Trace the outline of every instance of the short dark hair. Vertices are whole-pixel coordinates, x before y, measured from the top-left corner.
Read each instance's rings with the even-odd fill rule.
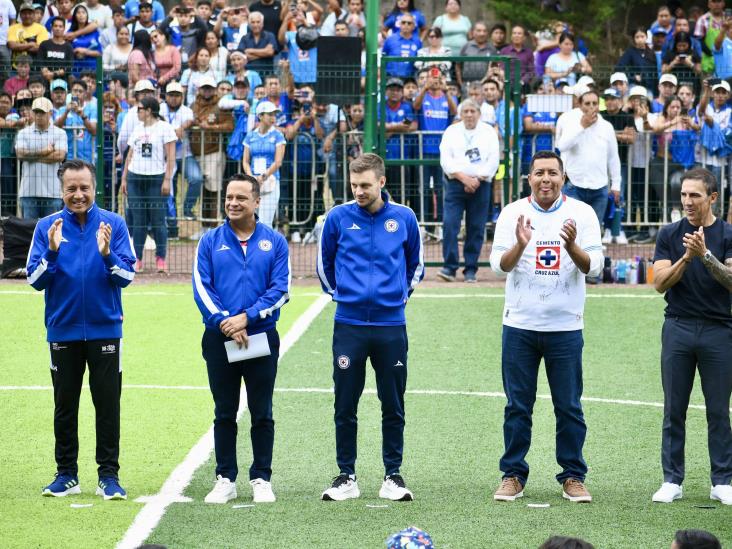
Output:
[[[63,187],[63,178],[67,170],[68,171],[78,171],[89,170],[93,184],[96,188],[96,167],[90,163],[80,159],[70,159],[72,160],[67,160],[58,168],[57,175]]]
[[[385,175],[385,167],[384,160],[379,155],[372,153],[365,153],[351,161],[349,165],[349,171],[352,173],[363,173],[367,171],[373,171],[378,180]]]
[[[71,83],[70,88],[72,88],[75,86],[80,86],[86,93],[87,89],[87,84],[80,78],[78,78]]]
[[[505,24],[498,22],[500,23],[496,23],[491,27],[490,32],[491,35],[495,30],[502,30],[505,34],[507,31]]]
[[[723,547],[717,537],[707,531],[695,529],[690,529],[686,530],[678,530],[675,534],[674,540],[680,549],[720,549]]]
[[[43,85],[46,89],[48,86],[48,81],[43,78],[42,76],[38,75],[33,75],[28,79],[28,83],[27,85],[29,88],[31,84],[37,83]]]
[[[531,159],[529,169],[529,173],[533,172],[533,167],[536,160],[549,159],[556,159],[559,165],[560,171],[564,174],[564,167],[563,162],[561,158],[558,154],[551,150],[543,150],[535,153]]]
[[[594,546],[590,543],[578,538],[574,538],[562,536],[552,536],[543,543],[538,549],[594,549]]]
[[[151,3],[147,2],[140,2],[138,10],[146,9],[150,9],[152,11],[153,8]]]
[[[260,196],[260,186],[258,181],[255,177],[242,173],[237,173],[228,177],[224,182],[224,193],[231,182],[236,181],[240,181],[249,182],[252,187],[252,193],[256,196]]]
[[[65,29],[66,21],[64,18],[59,16],[54,16],[56,17],[51,18],[50,23],[51,28],[53,25],[57,20],[61,22],[64,26]]]
[[[501,90],[501,86],[499,82],[496,79],[492,78],[487,78],[482,81],[481,85],[489,84],[489,83],[494,85],[500,90]]]
[[[212,4],[211,0],[198,0],[196,5],[199,6],[203,5],[207,5],[211,8]]]
[[[718,185],[716,177],[711,171],[704,168],[694,168],[684,173],[681,178],[681,185],[686,180],[698,180],[702,181],[707,192],[707,195],[718,192]]]

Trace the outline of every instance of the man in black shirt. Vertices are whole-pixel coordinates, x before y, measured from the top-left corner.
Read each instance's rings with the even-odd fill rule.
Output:
[[[609,88],[604,91],[603,96],[607,110],[601,112],[602,117],[613,126],[618,143],[618,152],[621,164],[621,193],[615,197],[616,202],[609,228],[607,224],[602,240],[603,245],[613,242],[619,244],[627,244],[628,242],[625,232],[621,230],[622,212],[621,204],[623,195],[626,190],[628,153],[629,145],[635,141],[636,133],[633,115],[622,111],[622,96],[616,88]]]
[[[41,43],[36,58],[36,65],[40,67],[40,71],[45,79],[49,81],[59,78],[64,78],[70,73],[74,57],[74,50],[70,42],[65,40],[64,36],[66,32],[66,21],[61,17],[54,17],[51,23],[51,38]]]
[[[686,217],[661,229],[658,234],[654,259],[655,289],[665,294],[666,306],[662,337],[661,365],[664,394],[664,415],[662,435],[662,465],[665,482],[652,498],[654,502],[669,503],[681,498],[685,469],[684,465],[685,419],[697,367],[705,400],[708,428],[708,444],[711,466],[711,499],[732,506],[732,431],[730,427],[730,398],[732,391],[732,226],[713,215],[712,206],[718,198],[716,177],[706,169],[694,169],[683,174],[681,188],[681,200]]]
[[[280,0],[259,0],[252,3],[249,7],[249,12],[261,12],[264,18],[264,30],[269,32],[276,36],[278,35],[278,32],[282,22],[280,17],[281,11],[281,4]]]

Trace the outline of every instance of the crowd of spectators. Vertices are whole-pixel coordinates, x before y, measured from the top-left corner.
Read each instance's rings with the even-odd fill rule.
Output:
[[[2,215],[16,213],[17,198],[58,200],[61,191],[42,184],[18,187],[38,162],[53,166],[60,154],[27,153],[15,140],[26,129],[33,140],[52,138],[39,119],[47,106],[52,125],[66,132],[65,157],[96,161],[97,107],[97,57],[103,64],[103,120],[106,194],[130,190],[124,171],[136,127],[147,124],[175,138],[175,158],[169,163],[167,146],[151,152],[146,142],[139,148],[137,161],[156,161],[155,176],[165,177],[161,190],[184,195],[164,205],[168,238],[178,236],[178,218],[199,218],[205,231],[222,216],[218,201],[223,175],[244,170],[261,178],[267,197],[266,223],[287,223],[295,196],[310,200],[312,178],[321,177],[330,184],[316,187],[327,205],[347,199],[342,164],[362,151],[364,64],[361,74],[361,95],[345,98],[340,106],[317,100],[318,48],[304,31],[358,41],[363,50],[366,21],[363,0],[258,0],[249,5],[233,6],[231,0],[184,0],[167,12],[157,0],[57,1],[44,5],[0,0],[0,172]],[[612,66],[598,64],[578,29],[560,21],[549,21],[540,29],[467,18],[460,0],[446,0],[443,12],[430,22],[415,0],[398,0],[380,16],[379,53],[405,59],[385,64],[386,160],[424,158],[432,161],[424,167],[389,166],[388,185],[397,199],[413,207],[422,222],[442,222],[443,173],[437,161],[442,133],[461,117],[457,106],[469,97],[478,105],[480,123],[494,127],[501,141],[513,131],[505,125],[506,112],[519,111],[519,157],[510,159],[524,167],[534,151],[556,148],[556,123],[562,111],[576,107],[584,89],[597,90],[600,113],[614,128],[620,151],[621,192],[610,196],[606,241],[626,242],[620,219],[657,221],[675,213],[673,186],[680,171],[701,163],[721,175],[732,148],[728,78],[732,78],[732,10],[725,10],[725,0],[708,0],[708,6],[690,9],[659,7],[655,20],[632,31],[627,48]],[[455,62],[432,57],[455,56],[506,56],[518,59],[521,104],[504,101],[507,76],[502,61]],[[490,220],[497,217],[503,197],[501,184],[495,184],[489,200]],[[139,111],[146,96],[159,101],[155,124]],[[646,196],[668,205],[668,212],[649,208]],[[44,213],[34,205],[21,213]],[[635,209],[623,213],[626,201]]]

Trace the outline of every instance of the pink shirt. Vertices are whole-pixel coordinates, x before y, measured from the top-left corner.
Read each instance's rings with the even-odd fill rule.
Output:
[[[157,68],[158,79],[160,84],[165,84],[180,77],[181,67],[181,55],[179,51],[176,47],[168,45],[163,51],[155,51],[154,54],[155,63]]]
[[[137,80],[150,79],[155,79],[156,76],[154,70],[141,51],[134,48],[128,59],[128,71],[135,65],[139,65],[139,75]],[[129,82],[133,86],[136,82]]]

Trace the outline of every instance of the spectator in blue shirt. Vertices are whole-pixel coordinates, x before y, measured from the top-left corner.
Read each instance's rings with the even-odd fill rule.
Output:
[[[141,2],[140,0],[127,0],[124,5],[125,15],[126,19],[131,20],[139,15],[139,10]],[[152,0],[152,20],[157,24],[161,23],[165,18],[165,10],[162,4],[157,0]],[[141,3],[150,3],[149,0]]]
[[[72,43],[75,59],[73,65],[73,74],[78,75],[85,70],[94,70],[96,67],[96,58],[102,56],[102,48],[100,42],[100,35],[98,30],[94,30],[93,32],[81,35],[74,39]],[[84,28],[89,23],[89,16],[87,8],[82,5],[77,5],[73,10],[70,31],[74,32]]]
[[[81,80],[77,80],[71,86],[71,100],[67,105],[54,112],[54,125],[65,129],[68,137],[68,159],[78,159],[93,163],[94,139],[97,128],[97,111],[91,103],[84,103],[84,97],[87,88],[85,83]]]
[[[715,76],[721,79],[725,80],[732,76],[732,19],[726,17],[722,25],[722,30],[715,39],[713,51],[715,72]]]
[[[422,43],[415,33],[415,17],[408,13],[402,15],[400,23],[399,33],[395,33],[391,35],[385,40],[382,50],[383,55],[388,56],[397,56],[407,58],[413,58],[417,56],[418,50],[422,48]],[[402,62],[388,62],[386,69],[388,75],[403,78],[412,76],[414,71],[414,66],[413,62],[406,63]]]
[[[274,73],[274,68],[273,61],[278,48],[276,37],[270,32],[263,29],[264,21],[263,15],[256,11],[249,14],[249,32],[240,39],[238,50],[244,52],[249,61],[248,66],[250,70],[254,70],[263,75]]]
[[[300,48],[296,41],[297,31],[289,31],[287,30],[294,21],[295,28],[308,27],[306,15],[303,10],[297,9],[295,12],[288,10],[279,30],[278,37],[280,44],[287,49],[290,68],[295,84],[300,84],[315,83],[317,76],[317,46],[306,50]]]
[[[419,131],[440,133],[422,135],[422,158],[439,160],[440,154],[439,147],[441,139],[441,135],[450,124],[457,111],[457,106],[452,96],[447,93],[447,86],[445,77],[438,67],[431,67],[426,83],[414,100],[413,108],[418,114]],[[442,198],[443,174],[439,163],[422,167],[422,185],[423,191],[421,212],[416,208],[417,215],[422,221],[435,222],[442,222]]]
[[[415,8],[414,0],[396,0],[395,4],[392,10],[385,18],[383,26],[383,32],[385,36],[389,33],[396,34],[401,30],[401,22],[405,16],[410,15],[414,20],[416,24],[416,29],[419,34],[427,30],[426,19],[422,12]]]
[[[386,159],[392,160],[411,158],[410,149],[404,135],[417,130],[418,124],[411,104],[403,100],[403,81],[398,78],[392,78],[387,81],[386,88],[386,103],[385,130],[388,137],[386,141]],[[410,167],[396,166],[387,166],[388,179],[395,182],[404,180],[409,182],[413,181]],[[407,197],[401,196],[398,201],[405,203]],[[381,106],[377,110],[379,118],[381,115]]]

